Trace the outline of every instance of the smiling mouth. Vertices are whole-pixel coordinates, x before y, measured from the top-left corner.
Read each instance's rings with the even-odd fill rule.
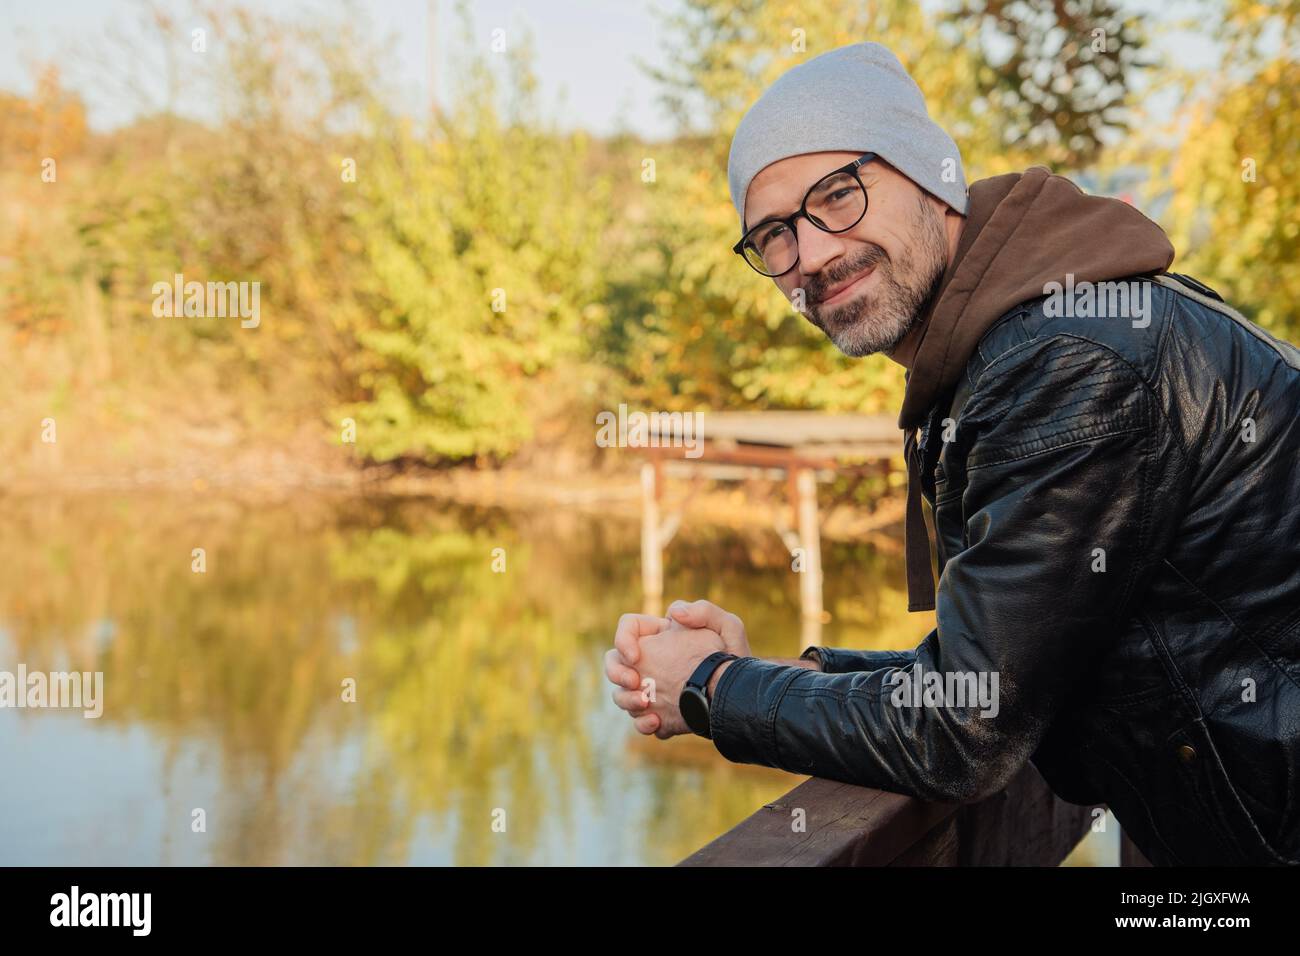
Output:
[[[847,284],[834,291],[832,294],[825,296],[818,300],[818,305],[824,305],[832,301],[840,298],[853,290],[863,281],[873,274],[875,270],[876,266],[871,266]]]

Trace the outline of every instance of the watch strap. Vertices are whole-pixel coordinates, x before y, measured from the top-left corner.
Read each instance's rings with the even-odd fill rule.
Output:
[[[686,683],[684,687],[693,687],[705,694],[707,700],[707,685],[714,671],[726,661],[738,659],[737,655],[719,651],[712,653],[702,660]]]
[[[724,652],[713,652],[699,663],[683,687],[679,700],[679,708],[683,718],[692,732],[711,740],[710,726],[710,703],[707,691],[707,685],[718,667],[729,661],[738,659],[736,655]]]

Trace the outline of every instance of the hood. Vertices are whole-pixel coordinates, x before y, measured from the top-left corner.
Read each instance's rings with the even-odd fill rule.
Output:
[[[1074,183],[1039,166],[1020,174],[1008,174],[971,183],[967,217],[955,256],[945,273],[940,290],[925,319],[908,378],[899,424],[905,431],[905,454],[908,462],[907,557],[910,610],[933,610],[934,587],[928,539],[920,503],[919,462],[916,457],[914,432],[958,380],[982,335],[1003,315],[1021,303],[1042,297],[1049,282],[1066,283],[1067,273],[1077,282],[1099,282],[1165,271],[1173,261],[1174,249],[1161,228],[1134,207],[1116,199],[1085,195]]]
[[[972,183],[967,218],[954,261],[949,265],[917,346],[900,415],[900,427],[907,429],[922,425],[934,403],[954,385],[980,338],[997,319],[1017,305],[1043,296],[1048,282],[1065,283],[1067,272],[1078,281],[1099,282],[1165,271],[1174,259],[1174,249],[1162,229],[1137,209],[1117,199],[1085,195],[1074,183],[1039,166],[1020,174],[1008,174]]]

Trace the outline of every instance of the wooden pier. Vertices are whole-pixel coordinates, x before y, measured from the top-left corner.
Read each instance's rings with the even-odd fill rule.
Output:
[[[703,413],[702,426],[694,458],[684,454],[679,435],[668,429],[652,432],[659,446],[640,449],[649,459],[641,469],[642,519],[642,579],[646,613],[657,614],[663,598],[663,553],[680,526],[681,512],[664,514],[663,495],[667,474],[696,475],[717,480],[743,480],[758,476],[785,481],[790,517],[781,516],[774,527],[793,556],[798,556],[804,644],[816,643],[825,617],[823,608],[818,484],[840,475],[880,475],[887,479],[896,460],[901,463],[901,433],[893,417],[790,411],[751,412]]]

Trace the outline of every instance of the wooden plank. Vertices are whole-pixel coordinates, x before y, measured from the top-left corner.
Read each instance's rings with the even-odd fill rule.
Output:
[[[786,469],[804,467],[818,469],[839,469],[839,462],[835,458],[827,456],[809,456],[798,454],[787,448],[758,445],[743,445],[731,446],[705,441],[697,458],[685,458],[683,449],[670,447],[650,447],[637,450],[652,459],[661,459],[676,463],[690,463],[696,465],[711,463],[731,464]]]
[[[761,412],[704,412],[703,435],[709,441],[728,440],[746,443],[787,447],[826,443],[848,444],[885,443],[897,449],[901,444],[901,434],[896,418],[885,415],[833,414],[800,411],[765,411]]]
[[[890,867],[957,866],[959,858],[959,837],[958,818],[955,814],[943,821],[897,858],[889,863]]]
[[[686,458],[684,448],[669,446],[640,447],[634,450],[652,460],[661,460],[677,469],[688,464],[695,467],[712,464],[747,466],[758,468],[792,469],[801,467],[834,471],[841,474],[877,472],[881,465],[902,457],[898,443],[885,444],[881,443],[852,446],[832,445],[816,445],[791,447],[713,442],[705,440],[696,457]]]
[[[701,441],[720,449],[730,449],[740,446],[778,450],[802,449],[813,455],[826,455],[828,449],[834,449],[834,456],[860,454],[865,450],[901,454],[902,433],[893,416],[882,416],[792,411],[765,411],[761,412],[703,412],[700,419],[690,418],[682,413],[655,413],[647,417],[646,434],[651,443],[648,447],[666,447],[681,450],[686,440]]]
[[[1057,866],[1090,829],[1092,808],[1069,805],[1055,796],[1032,765],[1026,765],[1006,789],[978,803],[962,805],[928,802],[894,793],[813,778],[763,808],[679,864],[685,866],[842,866],[992,865]],[[802,809],[805,831],[795,829],[796,811]]]
[[[897,858],[956,810],[955,805],[929,803],[898,794],[813,777],[763,808],[683,861],[682,866],[794,866],[885,865]],[[795,830],[796,810],[803,810],[804,832]]]
[[[1036,769],[1028,763],[1005,789],[978,803],[962,806],[957,819],[960,849],[957,866],[1058,866],[1089,831],[1092,820],[1092,807],[1070,804],[1056,797]]]

